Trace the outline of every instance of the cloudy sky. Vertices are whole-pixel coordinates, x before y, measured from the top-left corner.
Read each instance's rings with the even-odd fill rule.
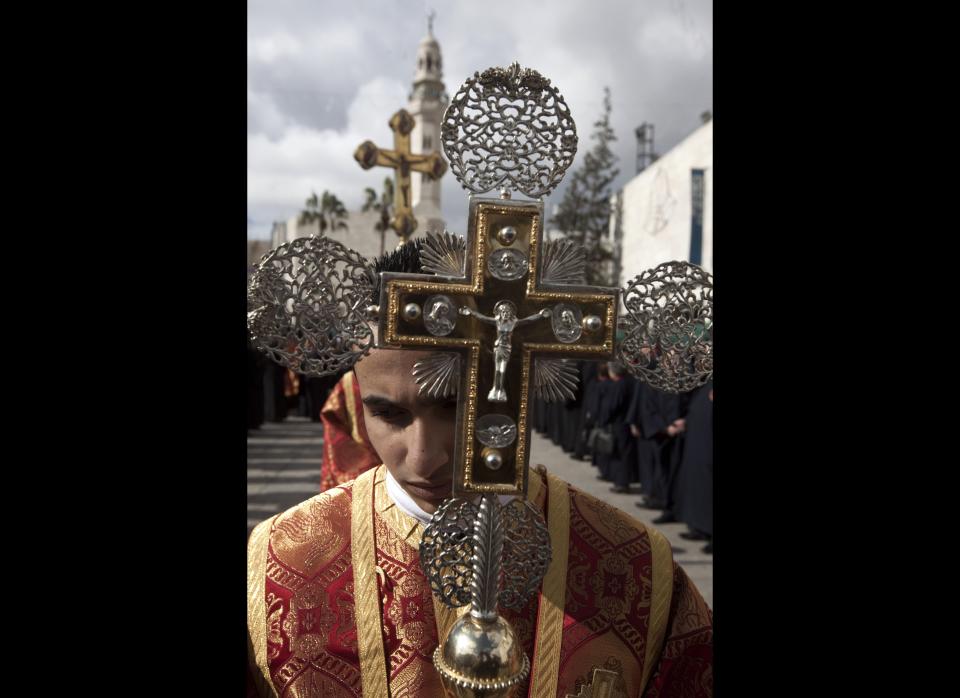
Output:
[[[663,154],[701,124],[700,113],[713,108],[712,0],[555,0],[551,2],[520,0],[248,0],[247,83],[248,238],[268,238],[272,222],[294,216],[312,191],[332,190],[351,210],[360,208],[365,186],[379,190],[387,169],[362,170],[352,157],[356,147],[367,138],[384,147],[393,146],[387,120],[398,108],[406,106],[412,83],[419,40],[426,35],[426,14],[435,10],[434,33],[441,46],[446,90],[451,97],[465,78],[490,66],[507,66],[514,61],[539,71],[557,86],[569,106],[581,138],[573,172],[590,146],[591,126],[601,112],[604,85],[611,87],[613,123],[621,173],[614,185],[618,188],[635,174],[636,141],[633,130],[645,120],[655,125],[655,151]],[[442,180],[443,213],[450,231],[466,233],[467,193],[449,173]],[[563,195],[563,185],[546,200],[548,213]]]

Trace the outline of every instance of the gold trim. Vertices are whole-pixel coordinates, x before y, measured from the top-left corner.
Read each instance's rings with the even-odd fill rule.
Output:
[[[653,665],[662,650],[666,633],[673,588],[673,563],[671,545],[664,535],[650,527],[646,529],[651,541],[651,547],[653,560],[651,601],[645,660],[640,686],[642,693],[652,672]]]
[[[351,422],[351,432],[353,440],[357,443],[364,443],[359,433],[359,424],[357,416],[356,406],[354,402],[354,386],[355,374],[351,369],[344,376],[344,387],[346,394],[346,406]]]
[[[373,524],[373,503],[374,481],[382,466],[363,472],[354,482],[352,490],[351,521],[351,550],[354,580],[355,613],[363,695],[374,696],[389,696],[388,678],[385,653],[382,637],[382,612],[378,591],[376,571],[376,553]]]
[[[530,698],[552,698],[557,695],[564,612],[569,546],[569,493],[566,483],[547,472],[548,500],[548,523],[553,556],[543,582],[537,626],[537,638]]]
[[[267,698],[277,698],[277,693],[270,676],[267,654],[267,636],[265,590],[267,562],[270,534],[275,516],[258,524],[253,530],[248,541],[247,552],[248,574],[247,580],[248,618],[248,659],[253,677],[259,694]]]

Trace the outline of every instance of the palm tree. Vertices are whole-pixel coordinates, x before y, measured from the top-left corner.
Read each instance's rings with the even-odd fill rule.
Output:
[[[319,229],[321,236],[328,228],[332,230],[341,229],[348,230],[345,220],[348,214],[342,202],[333,194],[325,190],[319,199],[315,191],[306,201],[306,209],[302,210],[298,219],[298,225],[306,225],[315,221],[319,222]]]
[[[375,190],[367,186],[365,190],[366,200],[362,208],[363,212],[374,210],[380,212],[380,217],[374,226],[375,230],[380,232],[381,238],[380,254],[383,255],[385,251],[385,238],[386,232],[390,227],[389,223],[393,212],[394,192],[394,183],[392,178],[388,177],[384,181],[383,190],[378,201]]]

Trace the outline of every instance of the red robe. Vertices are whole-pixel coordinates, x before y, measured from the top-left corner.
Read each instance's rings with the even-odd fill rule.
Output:
[[[370,443],[365,429],[359,384],[352,369],[344,375],[330,393],[321,411],[324,441],[320,491],[324,491],[354,479],[359,475],[379,464],[380,460]]]
[[[252,532],[248,549],[248,629],[251,681],[262,696],[440,696],[444,694],[430,655],[459,613],[435,602],[419,564],[418,547],[422,526],[399,510],[386,495],[382,466],[262,523]],[[553,560],[541,588],[520,612],[500,609],[516,630],[533,668],[514,695],[566,698],[594,679],[593,669],[607,669],[613,696],[656,698],[696,698],[712,696],[712,613],[681,568],[673,562],[669,544],[659,532],[542,471],[530,473],[530,502],[545,512],[553,546]]]

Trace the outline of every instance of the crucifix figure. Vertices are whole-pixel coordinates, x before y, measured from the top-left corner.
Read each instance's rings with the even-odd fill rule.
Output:
[[[355,151],[354,156],[363,169],[369,169],[375,166],[389,167],[395,170],[396,183],[394,197],[394,215],[389,224],[400,238],[400,245],[404,244],[416,229],[417,221],[413,214],[411,199],[411,172],[419,172],[430,179],[438,179],[447,171],[447,164],[438,151],[427,154],[412,154],[410,147],[410,135],[415,125],[415,120],[406,110],[401,109],[391,117],[389,124],[394,133],[394,150],[379,149],[372,141],[365,141]]]
[[[536,313],[521,319],[517,318],[516,306],[510,300],[501,300],[494,306],[494,317],[490,317],[466,307],[459,309],[462,315],[473,316],[486,323],[495,325],[497,332],[497,338],[494,344],[495,369],[493,385],[486,398],[492,402],[507,402],[507,397],[504,382],[507,367],[512,350],[511,343],[511,336],[514,329],[539,319],[545,319],[551,317],[551,311],[545,308]]]

